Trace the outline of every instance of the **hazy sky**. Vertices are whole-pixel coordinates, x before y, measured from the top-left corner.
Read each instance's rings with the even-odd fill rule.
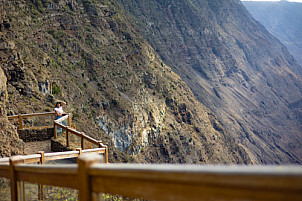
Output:
[[[240,0],[243,1],[281,1],[279,0]],[[302,0],[288,0],[286,1],[293,2],[297,2],[302,3]]]

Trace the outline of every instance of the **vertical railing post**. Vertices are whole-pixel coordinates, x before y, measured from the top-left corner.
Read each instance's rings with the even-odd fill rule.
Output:
[[[57,127],[55,121],[54,123],[54,137],[56,140],[57,136]]]
[[[106,150],[105,157],[106,162],[108,165],[108,148],[106,144],[105,146]]]
[[[82,201],[91,201],[92,199],[92,186],[90,177],[88,173],[88,170],[91,165],[97,162],[101,162],[101,158],[96,154],[85,154],[79,157],[77,162],[78,164],[78,179],[79,179],[78,183],[80,184],[79,189],[79,200]]]
[[[69,147],[70,146],[69,141],[69,126],[67,126],[66,133],[66,146]]]
[[[82,149],[80,148],[76,148],[76,151],[80,152],[79,153],[79,157],[82,153]]]
[[[40,154],[40,164],[44,165],[45,163],[44,151],[39,151],[38,154]]]
[[[81,147],[83,151],[84,149],[84,132],[80,133],[82,134],[81,137]]]
[[[22,163],[24,163],[24,159],[22,159],[22,156],[13,156],[9,158],[10,169],[9,167],[10,173],[10,177],[11,195],[11,200],[14,201],[22,200],[24,199],[20,182],[18,182],[17,177],[17,175],[15,169],[15,165]]]
[[[19,112],[18,116],[19,122],[19,129],[22,130],[23,129],[23,125],[22,116]]]
[[[45,186],[42,184],[38,184],[38,200],[45,200]],[[44,151],[40,151],[37,153],[41,155],[40,160],[40,164],[42,165],[46,164],[45,163]]]
[[[102,141],[99,141],[99,148],[105,148],[105,160],[108,165],[108,149],[107,145],[102,144]]]

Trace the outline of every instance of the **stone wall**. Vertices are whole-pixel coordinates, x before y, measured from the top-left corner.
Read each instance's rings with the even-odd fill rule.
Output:
[[[41,141],[50,140],[53,136],[54,129],[52,128],[43,128],[39,129],[26,129],[18,130],[19,138],[23,140],[24,142],[28,142]]]
[[[51,140],[51,150],[54,152],[70,151],[74,150],[73,149],[69,147],[67,147],[60,142],[60,140],[53,138]]]

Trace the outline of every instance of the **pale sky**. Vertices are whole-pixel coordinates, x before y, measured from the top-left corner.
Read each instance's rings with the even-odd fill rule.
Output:
[[[279,0],[240,0],[243,1],[281,1]],[[297,2],[302,3],[302,0],[286,0],[289,2]]]

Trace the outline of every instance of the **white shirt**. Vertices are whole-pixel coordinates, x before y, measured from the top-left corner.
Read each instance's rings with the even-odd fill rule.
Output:
[[[63,109],[61,105],[59,108],[55,107],[54,110],[55,111],[59,112],[57,113],[59,114],[63,114]]]

